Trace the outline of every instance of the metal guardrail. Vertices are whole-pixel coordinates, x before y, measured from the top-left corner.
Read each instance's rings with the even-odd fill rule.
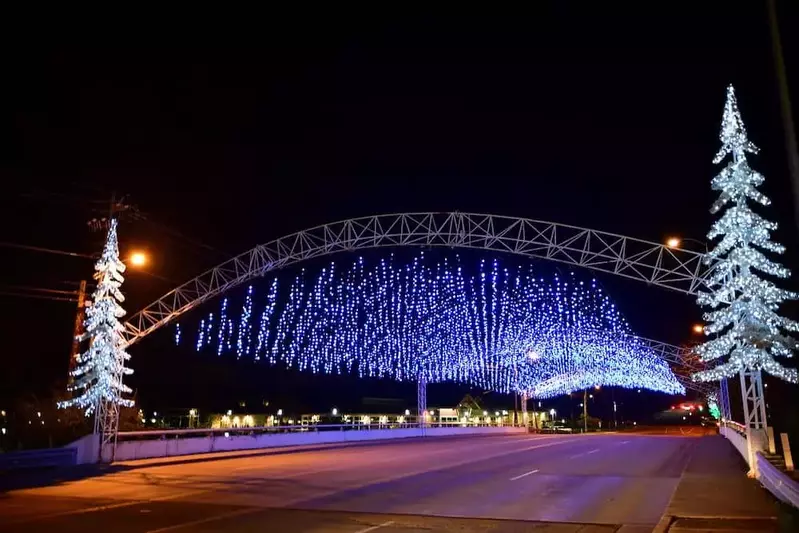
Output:
[[[12,452],[0,454],[0,472],[12,470],[53,467],[74,466],[77,462],[77,450],[73,448],[54,448],[50,449],[34,450]]]
[[[759,451],[756,455],[758,479],[763,486],[776,497],[780,500],[799,509],[799,483],[777,468],[764,456]]]
[[[465,424],[461,422],[432,422],[424,425],[416,423],[324,424],[244,427],[222,428],[204,428],[126,431],[118,433],[118,441],[147,440],[163,440],[169,438],[179,439],[186,438],[212,436],[216,437],[249,436],[268,434],[318,432],[323,431],[362,431],[379,430],[452,427],[470,428],[475,427],[513,427],[512,424],[503,425],[491,424]]]

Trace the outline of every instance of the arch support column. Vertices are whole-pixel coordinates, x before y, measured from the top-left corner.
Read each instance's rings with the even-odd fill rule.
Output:
[[[420,376],[417,381],[417,422],[422,435],[423,437],[426,433],[427,423],[427,386],[426,379],[422,376]]]

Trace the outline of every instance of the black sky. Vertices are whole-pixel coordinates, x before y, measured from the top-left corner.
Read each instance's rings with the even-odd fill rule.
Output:
[[[712,164],[726,85],[733,82],[751,138],[764,150],[752,165],[767,176],[765,190],[775,201],[769,215],[784,227],[779,237],[793,252],[785,262],[796,270],[797,233],[794,226],[765,7],[758,2],[722,3],[702,12],[692,3],[669,3],[648,11],[610,10],[605,6],[499,14],[351,15],[272,17],[259,32],[244,31],[235,39],[193,37],[161,43],[142,36],[125,44],[77,45],[71,38],[43,40],[23,53],[6,52],[2,116],[11,133],[4,148],[1,240],[88,253],[98,251],[102,237],[87,230],[86,219],[101,215],[111,191],[125,195],[148,218],[121,226],[122,250],[145,245],[156,258],[152,271],[172,282],[184,281],[233,254],[293,231],[333,220],[385,212],[455,210],[514,215],[577,225],[657,241],[672,233],[701,239],[710,223]],[[4,342],[0,398],[46,388],[65,370],[73,313],[71,304],[0,297]],[[645,335],[679,343],[700,315],[690,298],[601,277],[635,328]],[[90,274],[91,262],[0,248],[2,284],[61,288]],[[176,284],[132,272],[125,287],[131,313]],[[798,27],[799,10],[788,2],[780,2],[781,24],[795,103],[799,37],[786,29]],[[164,347],[142,343],[132,355],[163,361],[165,373],[177,371]]]

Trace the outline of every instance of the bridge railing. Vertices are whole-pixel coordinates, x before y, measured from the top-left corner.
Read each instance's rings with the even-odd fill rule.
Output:
[[[720,423],[720,427],[725,427],[730,429],[744,436],[746,435],[746,428],[743,424],[736,422],[732,420],[721,420]]]
[[[750,459],[749,449],[746,435],[745,426],[736,422],[727,420],[722,420],[719,424],[719,433],[728,439],[748,464],[752,467]]]
[[[445,422],[432,422],[425,425],[410,423],[333,424],[224,428],[137,431],[119,433],[117,442],[108,456],[111,461],[119,461],[180,456],[211,453],[262,449],[267,448],[316,445],[361,441],[418,437],[438,437],[450,435],[481,434],[523,433],[527,428],[508,425],[469,425]]]
[[[212,436],[217,437],[247,436],[292,433],[306,433],[340,431],[364,431],[402,429],[459,428],[490,427],[521,427],[510,424],[448,422],[429,422],[425,424],[421,424],[414,422],[405,423],[391,422],[383,423],[376,422],[366,424],[362,423],[354,424],[350,423],[338,424],[306,424],[242,427],[216,428],[200,428],[126,431],[118,433],[118,441],[178,439]]]

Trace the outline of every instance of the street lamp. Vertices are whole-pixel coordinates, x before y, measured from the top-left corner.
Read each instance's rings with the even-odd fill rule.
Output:
[[[334,407],[332,410],[332,416],[336,416],[338,415],[338,411],[337,408]]]
[[[704,326],[700,324],[694,324],[692,328],[693,333],[697,334],[701,334],[704,333]]]
[[[672,248],[680,248],[684,242],[691,242],[700,245],[704,250],[706,254],[708,250],[707,243],[696,239],[684,237],[673,236],[666,239],[665,243],[667,247]]]
[[[135,251],[130,254],[129,259],[131,265],[135,267],[142,267],[146,265],[149,261],[147,254],[141,251]]]

